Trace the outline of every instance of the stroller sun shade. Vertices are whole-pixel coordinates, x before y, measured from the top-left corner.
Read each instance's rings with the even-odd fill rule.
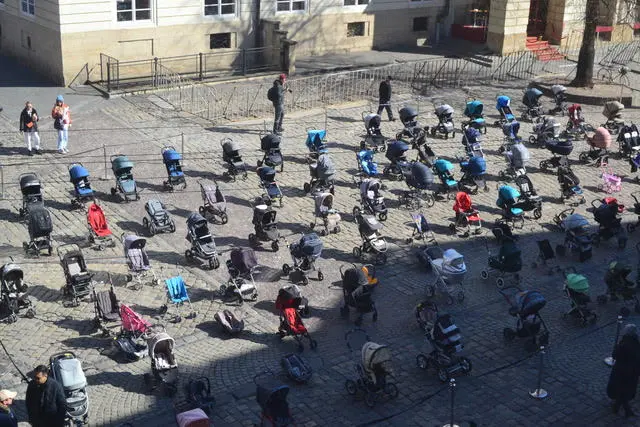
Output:
[[[434,181],[433,173],[429,167],[420,162],[412,162],[411,171],[411,177],[412,185],[418,188],[423,189],[427,189]]]
[[[378,130],[380,126],[381,122],[381,118],[379,114],[372,113],[367,115],[364,118],[364,124],[366,129],[369,130],[373,129],[374,130]]]
[[[410,107],[403,107],[403,108],[399,110],[399,113],[400,119],[403,124],[407,124],[413,121],[417,118],[418,114],[416,110]]]
[[[465,106],[464,114],[465,116],[470,118],[479,117],[482,115],[483,111],[483,103],[477,100],[473,100],[466,103],[466,108]]]
[[[523,99],[523,104],[528,107],[534,107],[538,105],[539,98],[544,94],[538,89],[534,88],[530,88],[525,91],[525,93]]]
[[[618,101],[609,101],[605,103],[603,111],[603,115],[609,119],[613,119],[622,112],[625,108],[623,104]]]
[[[511,106],[510,105],[510,99],[508,96],[502,95],[503,96],[498,96],[496,100],[496,108],[499,109],[507,107]]]
[[[236,248],[231,251],[230,257],[233,267],[237,269],[242,275],[249,272],[258,265],[256,255],[254,250],[249,248]]]
[[[223,152],[228,155],[231,156],[240,151],[240,146],[236,141],[229,139],[227,139],[222,145]]]
[[[584,276],[579,274],[571,273],[567,274],[566,281],[567,287],[572,290],[576,292],[583,293],[587,293],[589,290],[589,284],[588,279]]]
[[[268,134],[261,138],[261,150],[266,151],[267,151],[279,148],[281,142],[281,138],[277,135],[273,134]]]
[[[482,157],[473,156],[468,160],[466,167],[466,171],[473,176],[480,176],[486,173],[486,160]]]
[[[258,173],[259,177],[262,181],[269,182],[273,182],[275,179],[276,174],[276,170],[270,167],[262,167],[258,169]]]
[[[481,142],[481,134],[479,130],[475,128],[471,127],[467,127],[465,130],[465,136],[466,144],[470,145],[473,144]]]
[[[548,139],[545,145],[546,149],[555,154],[562,156],[567,156],[572,153],[573,148],[573,144],[570,139],[554,140]]]
[[[395,161],[403,156],[404,156],[405,152],[409,150],[409,146],[405,143],[401,141],[394,141],[388,144],[386,152],[385,157],[391,161]]]
[[[388,366],[392,359],[390,349],[386,346],[371,342],[366,342],[362,348],[362,364],[367,372],[372,372],[376,367],[380,367],[384,369],[388,372],[390,367]]]
[[[444,104],[435,108],[435,112],[438,117],[442,116],[451,115],[454,113],[454,109],[449,105],[448,104]]]
[[[565,86],[556,84],[551,87],[552,93],[555,95],[562,94],[560,93],[564,93],[568,90],[567,89]]]
[[[174,149],[166,149],[162,151],[163,162],[166,164],[176,162],[178,162],[182,160],[182,156]]]
[[[378,221],[375,216],[371,215],[363,215],[360,222],[359,226],[361,233],[369,235],[383,229],[383,224]]]
[[[583,216],[579,214],[571,214],[564,219],[562,223],[564,228],[568,230],[579,228],[588,227],[590,222]]]
[[[610,132],[604,127],[600,127],[595,130],[595,133],[593,137],[590,141],[590,145],[596,148],[607,149],[611,146],[612,140]]]

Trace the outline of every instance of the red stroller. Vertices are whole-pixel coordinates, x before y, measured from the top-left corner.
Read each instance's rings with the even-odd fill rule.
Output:
[[[144,339],[146,334],[151,328],[151,324],[145,320],[137,313],[125,304],[120,304],[120,315],[122,323],[121,331],[115,341],[117,346],[125,355],[127,360],[134,361],[141,359],[147,354],[148,348]]]
[[[104,250],[105,247],[115,247],[115,242],[113,238],[112,233],[108,226],[105,215],[102,209],[98,204],[94,202],[89,207],[87,214],[87,221],[90,233],[88,239],[93,248],[99,250]]]
[[[287,336],[292,336],[298,344],[298,350],[303,352],[304,348],[302,340],[304,338],[308,339],[310,348],[314,350],[317,346],[317,342],[312,339],[307,329],[302,320],[300,312],[304,310],[307,302],[300,295],[299,288],[290,286],[281,289],[276,300],[276,308],[280,313],[280,325],[278,330],[278,334],[281,339]]]
[[[586,123],[582,112],[582,108],[580,104],[572,104],[568,109],[569,120],[567,124],[567,131],[573,133],[585,135],[587,131],[588,132],[593,132],[593,127]]]
[[[470,234],[480,234],[482,227],[481,220],[476,209],[474,207],[470,196],[464,192],[458,192],[456,195],[455,202],[453,206],[453,209],[456,215],[455,221],[448,226],[452,232],[456,233],[462,237],[469,237]]]

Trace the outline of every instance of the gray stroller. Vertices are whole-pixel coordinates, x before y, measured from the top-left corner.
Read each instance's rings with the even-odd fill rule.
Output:
[[[164,204],[160,200],[152,199],[145,203],[145,210],[147,214],[143,219],[143,225],[148,231],[151,236],[152,236],[160,232],[168,232],[172,233],[176,231],[175,221],[171,217]]]
[[[333,203],[334,197],[331,193],[323,192],[321,193],[316,193],[314,197],[315,205],[315,214],[314,221],[309,225],[312,229],[316,226],[318,220],[322,220],[323,227],[320,231],[320,235],[323,236],[333,233],[340,233],[340,225],[341,217],[337,210],[333,208]]]
[[[197,213],[191,213],[187,219],[187,223],[188,233],[186,237],[192,248],[185,251],[185,256],[188,262],[197,259],[204,260],[210,269],[217,269],[220,265],[214,239],[208,228],[208,222],[204,217]]]
[[[199,214],[211,221],[217,224],[226,224],[228,221],[226,199],[216,182],[214,181],[213,185],[207,185],[203,184],[203,181],[198,181],[200,188],[203,205],[200,206],[198,210]]]
[[[333,162],[328,154],[321,154],[317,160],[312,160],[309,166],[310,182],[304,184],[304,190],[306,194],[318,192],[325,192],[327,191],[334,195],[334,177],[336,170]]]
[[[530,157],[528,149],[521,143],[517,143],[510,146],[510,148],[504,153],[507,164],[507,169],[499,172],[499,178],[502,180],[513,180],[518,176],[526,174],[526,167]]]
[[[129,273],[126,277],[128,282],[135,282],[133,287],[137,290],[141,289],[145,283],[154,286],[158,285],[159,281],[151,267],[149,259],[145,249],[146,243],[146,239],[135,235],[128,235],[122,234],[121,238],[127,263],[129,269]]]
[[[88,423],[89,401],[88,395],[86,390],[87,382],[81,363],[73,352],[65,352],[53,355],[50,359],[50,369],[54,380],[61,384],[64,390],[66,411],[65,418],[65,426],[81,426]]]

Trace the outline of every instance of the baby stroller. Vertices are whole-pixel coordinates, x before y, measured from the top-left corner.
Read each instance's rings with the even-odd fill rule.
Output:
[[[278,335],[281,339],[287,336],[292,336],[298,345],[298,351],[302,352],[304,350],[303,337],[309,341],[309,345],[311,349],[317,348],[317,341],[312,338],[302,320],[300,312],[302,306],[306,306],[306,299],[302,299],[298,287],[288,287],[280,290],[277,298],[275,304],[276,309],[280,312],[280,325],[278,329]]]
[[[460,303],[464,302],[465,295],[462,283],[466,275],[467,271],[463,255],[453,249],[443,250],[439,245],[427,247],[424,253],[426,256],[430,269],[436,276],[435,282],[431,285],[427,285],[426,290],[427,297],[434,297],[437,289],[446,295],[448,304],[454,304],[454,292],[456,300]]]
[[[546,301],[544,297],[540,292],[527,290],[523,291],[517,287],[509,287],[499,290],[510,306],[509,310],[509,314],[517,318],[516,329],[504,328],[503,333],[504,339],[509,342],[513,340],[517,337],[522,338],[527,338],[525,345],[525,349],[529,352],[534,352],[541,346],[548,345],[549,333],[546,325],[539,313],[542,308],[546,305]]]
[[[495,122],[495,126],[502,127],[505,123],[509,123],[516,120],[510,106],[510,99],[508,96],[502,95],[496,98],[496,109],[500,115],[500,119]]]
[[[366,135],[360,143],[360,150],[370,150],[374,152],[381,152],[386,150],[386,139],[382,134],[380,129],[381,119],[380,115],[374,113],[368,114],[363,113],[363,119]]]
[[[256,395],[256,399],[261,409],[260,427],[285,427],[295,425],[287,400],[290,387],[279,382],[271,375],[269,380],[264,379],[257,381],[264,374],[260,374],[253,377],[257,387]],[[270,374],[270,372],[265,373]]]
[[[581,274],[571,273],[566,275],[564,286],[564,293],[570,301],[570,310],[562,315],[563,319],[572,316],[580,320],[583,326],[585,326],[590,323],[595,323],[597,319],[597,315],[591,305],[591,299],[589,295],[589,283],[587,278]]]
[[[438,244],[435,240],[435,236],[429,225],[428,221],[424,215],[420,213],[411,213],[413,228],[412,234],[410,238],[406,239],[406,243],[410,244],[415,239],[421,239],[424,244],[431,243]],[[427,261],[424,255],[424,251],[427,246],[422,246],[419,251],[417,255],[426,265]]]
[[[425,330],[427,341],[431,347],[431,352],[426,354],[421,353],[416,358],[417,365],[420,369],[427,370],[433,367],[440,381],[447,382],[452,375],[459,371],[469,373],[472,369],[471,361],[467,358],[460,355],[463,351],[462,336],[451,315],[447,314],[439,314],[436,304],[430,301],[426,301],[416,306],[416,316],[421,327]]]
[[[386,220],[388,211],[384,201],[384,198],[381,194],[381,184],[378,180],[371,178],[364,179],[360,185],[360,206],[354,206],[352,213],[355,218],[363,212],[372,215],[377,216],[378,220],[382,222]]]
[[[609,130],[612,135],[617,135],[624,126],[624,121],[622,112],[625,108],[621,102],[617,101],[607,101],[604,105],[603,111],[602,113],[607,120],[602,126]]]
[[[253,278],[253,274],[258,264],[255,252],[252,248],[235,248],[231,250],[230,257],[226,264],[230,277],[228,283],[220,287],[220,295],[228,297],[234,297],[240,305],[246,299],[256,302],[258,295],[257,287]]]
[[[374,260],[374,264],[381,265],[387,262],[387,245],[386,241],[379,233],[384,227],[382,223],[378,222],[375,216],[371,215],[360,215],[355,218],[355,220],[358,225],[359,234],[362,240],[362,245],[354,247],[353,252],[354,257],[359,258],[364,258],[365,254],[369,254]]]
[[[225,163],[226,170],[223,174],[224,178],[229,178],[234,182],[239,174],[243,180],[247,178],[247,169],[240,153],[240,145],[230,138],[223,138],[220,142],[223,152],[223,160]]]
[[[126,202],[139,200],[140,198],[137,189],[137,185],[132,173],[132,171],[134,164],[124,154],[111,155],[111,165],[116,181],[115,187],[111,187],[111,195],[114,196],[119,193],[121,194],[124,201]]]
[[[463,114],[470,120],[462,121],[461,126],[462,131],[464,131],[468,128],[473,128],[486,134],[486,125],[485,120],[483,114],[483,103],[475,99],[467,102]]]
[[[606,199],[592,201],[593,211],[595,221],[599,224],[598,231],[592,237],[592,242],[597,248],[602,241],[608,240],[614,237],[616,238],[619,249],[625,249],[628,238],[625,228],[621,225],[621,219],[618,215],[621,206],[615,198],[604,198]]]
[[[502,125],[502,129],[504,137],[503,144],[499,148],[499,152],[502,153],[509,150],[512,145],[519,143],[522,141],[519,135],[520,123],[514,120],[515,121],[508,122]]]
[[[634,311],[640,314],[640,301],[637,296],[637,284],[628,279],[628,275],[631,273],[632,269],[629,264],[619,261],[612,261],[609,265],[604,279],[607,286],[607,294],[597,296],[598,304],[606,304],[608,300],[617,301],[621,298],[624,303],[634,303]],[[630,314],[630,310],[625,306],[619,311],[622,316],[626,317]],[[637,251],[640,244],[636,245]]]
[[[326,130],[321,130],[307,129],[307,138],[305,143],[309,151],[309,157],[312,159],[316,159],[322,154],[328,153],[328,148],[325,141],[327,133]]]
[[[178,366],[174,354],[175,340],[164,331],[150,335],[147,341],[148,349],[148,353],[151,360],[152,377],[145,373],[146,384],[156,386],[152,383],[153,379],[163,385],[168,396],[173,396],[177,392],[178,372]]]
[[[488,255],[488,267],[481,271],[481,278],[486,281],[492,272],[498,272],[499,276],[496,280],[497,287],[501,289],[504,287],[507,276],[512,276],[516,282],[520,282],[520,277],[519,273],[522,268],[522,262],[521,251],[516,245],[513,239],[505,237],[503,238],[499,252],[497,256],[492,256],[486,243]]]
[[[82,207],[84,202],[94,199],[94,192],[90,184],[89,179],[90,173],[80,163],[76,163],[69,166],[69,171],[70,181],[73,185],[75,198],[71,199],[72,208],[78,208]]]
[[[320,231],[320,235],[323,236],[333,233],[340,233],[340,225],[341,217],[337,210],[333,208],[333,200],[334,196],[330,193],[316,193],[314,196],[315,211],[314,212],[314,220],[309,227],[313,229],[316,225],[318,219],[321,219],[323,227]]]
[[[280,147],[281,141],[281,137],[273,133],[269,133],[261,137],[261,145],[260,147],[264,154],[262,160],[257,160],[257,167],[261,167],[263,164],[272,168],[280,167],[280,172],[282,172],[284,167],[284,159]]]
[[[36,173],[25,173],[20,175],[19,180],[20,188],[22,195],[22,206],[19,210],[20,217],[26,216],[29,212],[30,206],[44,206],[42,190],[42,185],[40,179]]]
[[[145,357],[148,352],[148,347],[145,339],[148,338],[148,334],[153,332],[151,324],[144,319],[137,313],[128,306],[124,304],[120,304],[121,331],[115,339],[115,343],[118,349],[123,352],[128,361],[136,361]]]
[[[199,214],[215,223],[225,225],[228,221],[228,216],[227,212],[226,199],[220,189],[219,185],[215,182],[211,185],[206,185],[201,181],[197,181],[200,187],[200,191],[203,204],[198,209]]]
[[[547,139],[545,143],[545,148],[553,154],[552,158],[540,162],[539,167],[543,172],[552,168],[557,168],[561,165],[566,165],[568,162],[568,155],[573,151],[573,144],[571,139]]]
[[[65,425],[76,426],[80,426],[88,424],[89,400],[86,388],[87,386],[87,381],[80,362],[74,353],[70,352],[56,353],[50,357],[50,369],[53,379],[59,383],[63,388],[65,399]]]
[[[463,237],[467,237],[472,233],[477,235],[482,232],[482,223],[477,211],[473,205],[470,196],[464,192],[458,192],[456,195],[455,202],[453,206],[453,209],[455,213],[455,222],[450,224],[449,227],[451,231]]]
[[[402,171],[405,177],[405,181],[410,190],[404,191],[399,198],[399,204],[409,208],[414,207],[419,208],[424,200],[429,208],[435,204],[435,197],[427,191],[433,188],[434,178],[433,173],[431,169],[422,163],[416,161],[406,164],[402,167]]]
[[[446,194],[447,198],[451,199],[453,194],[458,191],[458,182],[454,179],[453,174],[454,167],[452,163],[444,159],[438,159],[434,164],[434,170],[441,182],[440,189],[436,190],[435,195]]]
[[[377,310],[372,298],[373,288],[362,268],[358,268],[352,263],[349,268],[344,269],[344,265],[340,267],[340,271],[344,300],[344,304],[340,309],[340,315],[346,319],[349,315],[350,308],[354,309],[359,314],[355,322],[356,326],[360,326],[362,322],[364,314],[372,313],[372,321],[376,322],[378,315]]]
[[[295,272],[300,279],[295,282],[299,281],[306,285],[308,282],[308,273],[312,271],[317,271],[319,281],[323,280],[324,276],[321,270],[315,268],[315,261],[319,259],[322,252],[323,246],[322,240],[314,232],[306,235],[302,235],[299,241],[289,245],[289,249],[293,263],[293,267],[286,263],[282,265],[282,270],[285,275],[289,275]]]
[[[630,125],[626,125],[622,127],[619,134],[617,139],[619,148],[619,153],[621,157],[635,158],[639,154],[640,150],[640,133],[635,123]]]
[[[28,224],[29,242],[23,242],[23,248],[26,254],[33,254],[37,257],[39,257],[42,251],[46,251],[50,257],[52,253],[53,247],[51,238],[51,234],[53,230],[53,226],[50,214],[48,210],[44,208],[44,205],[40,206],[32,205],[28,214]]]
[[[146,283],[152,286],[158,285],[159,283],[154,271],[151,267],[149,259],[145,249],[146,243],[145,239],[134,234],[126,236],[123,232],[121,239],[129,272],[126,277],[127,282],[135,282],[133,288],[139,290]]]
[[[515,183],[518,187],[520,194],[516,204],[518,208],[519,208],[526,212],[532,211],[534,219],[539,220],[542,215],[542,198],[537,194],[529,177],[525,174],[523,174],[516,176]]]
[[[517,178],[519,176],[526,174],[526,167],[530,158],[530,154],[527,148],[521,143],[517,143],[510,146],[508,150],[504,154],[507,161],[507,169],[499,172],[499,178],[502,180],[508,180]]]
[[[115,242],[112,231],[109,229],[105,214],[101,207],[94,201],[89,207],[87,214],[87,220],[89,231],[89,235],[88,239],[89,243],[99,250],[102,250],[106,247],[115,247]]]
[[[556,246],[556,251],[560,256],[564,255],[567,249],[578,254],[579,261],[583,262],[591,258],[592,254],[592,236],[589,229],[590,227],[588,220],[582,215],[574,213],[574,209],[567,209],[554,217],[554,221],[565,233],[564,244]]]
[[[0,271],[0,281],[1,285],[0,292],[0,320],[6,320],[10,323],[17,321],[17,316],[21,310],[26,310],[25,317],[30,318],[35,317],[36,310],[27,294],[28,285],[24,281],[24,274],[22,269],[16,264],[12,262],[3,265]]]
[[[550,114],[561,113],[559,114],[564,115],[567,109],[566,104],[566,98],[567,87],[557,84],[550,87],[553,95],[555,106],[549,113]]]
[[[465,150],[465,155],[469,157],[485,157],[481,146],[482,138],[479,130],[478,130],[473,127],[467,127],[463,133],[462,144]]]
[[[240,334],[244,329],[244,321],[240,316],[235,314],[229,310],[223,310],[218,312],[214,315],[214,319],[222,326],[225,332],[232,336]]]
[[[524,210],[519,205],[520,193],[514,188],[508,185],[499,186],[498,193],[498,198],[496,201],[496,205],[501,208],[502,219],[505,223],[509,224],[512,229],[518,228],[522,228],[524,224]]]
[[[254,226],[254,233],[249,234],[248,238],[250,245],[254,246],[260,243],[258,241],[270,241],[272,250],[276,253],[279,249],[279,245],[280,235],[276,218],[277,213],[272,207],[261,203],[253,207],[253,217],[252,222]]]
[[[306,194],[320,192],[328,191],[332,194],[334,194],[334,176],[336,172],[333,161],[328,154],[321,154],[309,164],[310,182],[304,184],[303,188]]]
[[[418,133],[418,135],[411,141],[412,148],[417,151],[417,155],[416,159],[428,166],[432,167],[434,162],[437,158],[436,154],[432,149],[427,143],[426,139],[427,133],[424,129]]]
[[[603,169],[601,176],[602,179],[602,183],[598,185],[598,189],[608,194],[619,192],[622,190],[622,178],[616,175],[611,168],[607,169]]]
[[[573,134],[580,134],[584,135],[588,132],[593,131],[593,127],[586,123],[583,115],[582,108],[580,104],[572,104],[567,111],[569,119],[567,123],[567,131]]]
[[[409,149],[408,145],[402,141],[398,140],[396,141],[392,141],[388,144],[385,156],[390,162],[390,165],[385,166],[383,173],[385,177],[398,180],[403,180],[403,175],[401,165],[407,163],[406,153]]]
[[[539,89],[535,88],[528,88],[524,93],[522,101],[525,107],[525,110],[522,115],[522,120],[529,120],[536,119],[543,115],[542,107],[540,103],[540,99],[543,94]]]
[[[607,129],[603,127],[598,127],[592,136],[587,136],[586,141],[589,146],[589,151],[584,151],[579,154],[579,159],[581,162],[599,167],[604,167],[608,165],[609,155],[608,151],[611,145],[612,141],[611,135]]]
[[[179,323],[182,319],[180,307],[188,304],[190,312],[188,318],[196,318],[196,313],[193,309],[187,290],[186,284],[184,280],[181,276],[176,276],[165,280],[166,293],[168,304],[172,304],[175,309],[175,315],[173,319],[173,323]],[[164,316],[168,311],[168,305],[165,304],[160,307],[160,314]]]
[[[374,152],[370,150],[364,149],[366,150],[361,150],[356,154],[356,158],[358,165],[358,173],[359,177],[374,177],[378,175],[378,166],[374,159]]]
[[[163,183],[166,189],[172,190],[176,186],[182,184],[182,188],[185,189],[187,185],[186,179],[181,165],[182,155],[176,151],[175,147],[171,146],[166,146],[162,148],[161,152],[166,170],[167,174],[167,180]]]
[[[568,164],[565,165],[559,165],[557,172],[557,178],[561,188],[561,192],[560,201],[570,200],[576,197],[577,201],[574,204],[581,204],[586,202],[582,189],[580,186],[580,180],[571,169]]]
[[[71,299],[74,306],[78,306],[80,299],[90,294],[92,290],[92,274],[88,272],[83,254],[78,246],[74,244],[59,245],[57,251],[65,276],[65,285],[62,290],[64,296]]]
[[[263,166],[259,168],[258,167],[257,172],[260,180],[260,184],[263,189],[266,193],[262,195],[262,199],[273,201],[278,199],[281,208],[283,204],[283,195],[276,181],[276,170],[267,166]]]
[[[442,104],[435,108],[435,114],[438,118],[438,124],[430,128],[431,136],[434,137],[439,134],[443,134],[446,139],[448,139],[450,134],[455,138],[455,127],[453,119],[454,109],[450,105],[446,104]]]
[[[403,125],[403,130],[395,136],[398,141],[404,138],[402,137],[407,137],[412,140],[423,130],[419,125],[417,121],[418,112],[414,108],[410,107],[404,107],[399,110],[399,116],[401,121]]]
[[[355,380],[350,379],[346,380],[345,385],[346,391],[351,395],[356,395],[360,390],[364,395],[365,404],[369,407],[374,407],[378,400],[384,397],[396,398],[398,394],[398,389],[394,382],[388,381],[388,377],[392,376],[391,358],[392,358],[390,349],[386,346],[369,341],[370,339],[362,329],[356,329],[348,332],[345,336],[348,349],[353,352],[354,333],[358,332],[365,335],[367,340],[364,344],[361,349],[359,360],[356,364],[355,369],[357,376]]]
[[[556,139],[560,138],[561,134],[560,125],[553,117],[543,117],[541,121],[539,119],[538,123],[533,126],[533,135],[530,136],[528,140],[531,144],[535,145],[539,143],[545,144],[549,140]]]
[[[217,269],[220,264],[214,239],[208,228],[208,222],[204,217],[197,213],[191,213],[187,219],[187,225],[188,233],[186,237],[187,241],[191,244],[191,248],[185,251],[185,257],[189,263],[196,258],[207,262],[209,269]]]
[[[477,194],[480,185],[482,185],[485,191],[489,191],[485,180],[486,166],[486,162],[484,157],[480,157],[473,156],[466,160],[460,161],[460,167],[463,175],[459,182],[460,189],[467,193],[473,194]]]
[[[108,337],[111,335],[111,331],[107,324],[121,320],[120,311],[120,304],[116,295],[112,283],[109,289],[97,292],[95,288],[92,291],[92,299],[94,303],[94,310],[95,314],[94,321],[94,325],[97,330],[102,331],[103,337]]]
[[[160,200],[152,199],[145,202],[145,210],[147,214],[143,219],[143,227],[148,229],[150,235],[152,236],[160,232],[168,232],[172,233],[176,231],[175,221],[171,217],[164,204]]]

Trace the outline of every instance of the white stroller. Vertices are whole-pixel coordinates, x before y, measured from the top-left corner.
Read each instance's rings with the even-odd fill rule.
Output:
[[[549,117],[545,116],[541,122],[539,122],[533,126],[533,135],[530,136],[528,140],[532,145],[540,144],[544,145],[548,139],[556,139],[560,138],[561,134],[561,125],[553,117]]]
[[[89,401],[86,389],[87,385],[86,377],[83,371],[81,363],[73,352],[65,352],[53,355],[50,359],[50,367],[53,378],[62,385],[64,391],[66,412],[65,419],[65,425],[74,426],[81,426],[88,423]]]
[[[202,181],[198,181],[200,188],[203,205],[200,206],[198,210],[199,214],[208,220],[218,224],[226,224],[228,221],[226,199],[216,182],[214,181],[213,185],[205,185]]]
[[[178,368],[173,351],[176,341],[164,331],[155,334],[151,334],[147,342],[153,377],[145,373],[145,380],[148,385],[155,389],[155,385],[152,380],[159,381],[165,388],[167,395],[172,396],[177,392]]]
[[[380,115],[373,113],[368,114],[364,113],[362,115],[364,126],[366,131],[366,135],[360,143],[361,150],[368,149],[374,152],[384,152],[386,149],[386,139],[382,134],[380,129],[381,119]]]
[[[380,231],[384,228],[383,224],[378,221],[374,215],[360,215],[355,218],[358,225],[359,233],[362,240],[362,245],[354,247],[353,254],[356,258],[364,258],[366,253],[371,255],[375,264],[381,265],[387,262],[387,244],[385,239],[380,235]]]
[[[426,289],[428,298],[435,296],[436,290],[439,290],[447,295],[447,304],[453,304],[454,300],[453,293],[459,303],[464,302],[465,294],[462,284],[467,272],[463,255],[453,249],[444,250],[438,245],[429,247],[424,250],[424,254],[431,270],[436,276],[436,280],[432,285],[428,285]]]
[[[504,153],[507,164],[507,169],[499,172],[499,178],[502,180],[509,180],[514,179],[518,176],[526,174],[526,167],[530,158],[530,154],[527,148],[521,143],[515,143]]]
[[[377,216],[379,221],[384,222],[387,218],[388,211],[384,201],[384,197],[380,194],[381,188],[381,184],[379,180],[372,178],[365,178],[360,185],[360,206],[355,206],[353,209],[353,216],[356,217],[363,212]]]
[[[314,221],[309,225],[313,229],[317,224],[317,220],[321,219],[323,224],[323,228],[320,232],[321,237],[333,233],[340,233],[340,228],[341,216],[333,207],[334,196],[331,193],[323,192],[314,194],[315,210],[315,214]]]
[[[155,286],[160,283],[151,267],[149,259],[145,249],[146,243],[146,239],[135,235],[125,235],[123,232],[121,239],[124,249],[125,256],[130,273],[126,275],[127,282],[135,281],[133,288],[137,290],[142,288],[144,284]]]

